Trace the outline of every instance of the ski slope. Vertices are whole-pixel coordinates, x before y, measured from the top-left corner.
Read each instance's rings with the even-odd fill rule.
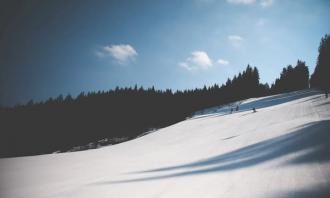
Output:
[[[98,149],[68,153],[52,154],[36,156],[0,159],[0,198],[91,198],[187,198],[254,197],[285,198],[330,197],[330,98],[326,99],[323,94],[312,90],[305,90],[297,92],[247,100],[240,105],[240,111],[232,114],[225,113],[224,109],[211,113],[208,110],[206,115],[200,115],[131,141]],[[258,108],[256,114],[251,111],[252,107]]]

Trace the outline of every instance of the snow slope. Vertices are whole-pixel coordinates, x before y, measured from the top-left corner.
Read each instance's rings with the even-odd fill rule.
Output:
[[[227,197],[282,197],[286,198],[297,197],[330,197],[330,99],[325,99],[323,95],[310,89],[298,92],[248,100],[241,104],[240,112],[226,115],[217,113],[209,114],[184,121],[131,141],[98,149],[76,152],[25,157],[0,159],[0,198],[51,198],[58,197],[65,198],[70,197],[82,198],[86,197],[107,198],[144,198],[155,197],[160,198]],[[252,113],[251,107],[257,107],[257,113]]]

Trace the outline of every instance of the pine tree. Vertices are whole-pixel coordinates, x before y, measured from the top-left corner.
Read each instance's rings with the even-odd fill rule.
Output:
[[[318,51],[319,51],[319,53],[316,66],[314,72],[311,77],[311,87],[318,88],[325,90],[330,90],[330,34],[326,34],[321,40]]]

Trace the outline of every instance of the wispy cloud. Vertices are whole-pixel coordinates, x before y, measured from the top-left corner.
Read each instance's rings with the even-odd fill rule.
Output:
[[[229,61],[224,59],[221,59],[221,58],[217,60],[217,63],[221,65],[229,65]]]
[[[244,41],[243,37],[242,37],[238,35],[229,35],[228,37],[228,41],[230,42],[232,46],[236,47],[240,47],[242,43],[243,39]]]
[[[260,6],[265,7],[269,7],[273,4],[274,0],[227,0],[228,3],[239,5],[241,4],[242,5],[250,5],[258,3]]]
[[[228,38],[230,41],[239,42],[237,41],[241,41],[244,39],[240,36],[236,35],[229,35]]]
[[[228,3],[237,4],[247,4],[245,5],[252,4],[253,4],[257,1],[255,0],[227,0]]]
[[[213,65],[212,61],[209,57],[207,53],[203,51],[195,51],[190,54],[192,55],[188,57],[184,62],[180,62],[179,65],[181,67],[186,69],[190,71],[194,70],[203,69],[208,69],[212,67]]]
[[[100,58],[104,58],[105,57],[110,56],[114,59],[120,64],[124,64],[134,59],[138,54],[134,48],[131,45],[127,44],[118,44],[120,45],[115,45],[105,46],[103,47],[99,50],[95,52],[95,55]]]

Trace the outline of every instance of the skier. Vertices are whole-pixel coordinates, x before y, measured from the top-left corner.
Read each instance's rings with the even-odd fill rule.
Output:
[[[237,112],[239,110],[239,106],[237,104],[236,109]]]
[[[325,97],[328,98],[328,91],[329,90],[325,89]]]
[[[253,107],[252,111],[253,109],[253,113],[257,112],[255,107]]]
[[[232,106],[231,109],[231,115],[233,111],[233,110]]]

